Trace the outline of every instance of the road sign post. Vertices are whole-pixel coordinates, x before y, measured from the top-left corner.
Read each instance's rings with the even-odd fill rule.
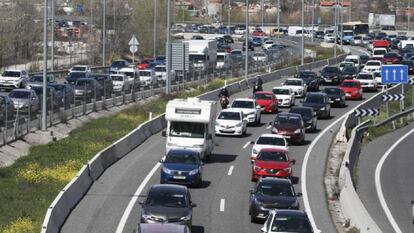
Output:
[[[139,43],[135,35],[133,35],[128,44],[129,45],[129,49],[133,56],[133,65],[135,62],[135,54],[138,50]]]

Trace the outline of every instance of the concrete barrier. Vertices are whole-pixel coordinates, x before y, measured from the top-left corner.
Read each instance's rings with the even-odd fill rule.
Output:
[[[47,212],[42,227],[42,233],[57,233],[63,225],[66,219],[94,182],[102,175],[104,171],[114,163],[123,157],[150,137],[159,132],[166,127],[165,115],[163,114],[153,119],[145,122],[139,126],[134,130],[111,145],[96,154],[94,158],[85,166],[81,170],[78,174],[57,196]],[[289,76],[296,73],[296,67],[290,67],[285,69],[265,75],[263,80],[266,82],[275,80],[283,76]],[[230,84],[229,88],[232,92],[236,93],[251,87],[256,80],[256,77],[251,77],[247,80],[244,80],[237,83]],[[217,100],[220,89],[216,89],[198,96],[201,100]],[[150,96],[150,91],[142,93],[144,97],[147,92]],[[82,111],[81,106],[78,111]]]

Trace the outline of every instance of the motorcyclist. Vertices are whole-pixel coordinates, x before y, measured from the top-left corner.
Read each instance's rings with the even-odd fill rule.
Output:
[[[228,98],[229,97],[229,93],[226,87],[224,87],[220,90],[219,97],[220,97],[224,96]]]
[[[222,108],[223,109],[227,108],[227,106],[229,103],[229,93],[226,87],[223,87],[220,91],[219,95],[218,95],[220,99],[220,103]]]

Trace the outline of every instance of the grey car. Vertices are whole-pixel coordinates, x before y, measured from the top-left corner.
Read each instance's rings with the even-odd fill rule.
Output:
[[[191,233],[190,228],[189,230],[188,226],[182,225],[172,224],[152,223],[153,224],[147,223],[139,223],[135,231],[135,233],[161,233],[159,232],[166,233]]]
[[[43,86],[43,75],[41,74],[35,74],[30,77],[28,83],[27,82],[27,87],[30,88],[36,86]],[[54,76],[49,74],[49,75],[46,76],[46,79],[47,85],[54,83],[56,83]]]
[[[318,118],[328,118],[330,117],[331,107],[329,98],[327,94],[325,93],[320,92],[316,93],[308,93],[304,100],[302,105],[305,107],[310,107],[314,109],[314,110],[317,114]]]
[[[10,97],[6,95],[2,96],[0,94],[0,110],[1,108],[0,115],[0,124],[3,124],[6,119],[8,120],[13,119],[14,115],[14,107],[13,102],[10,98]]]
[[[39,98],[35,92],[34,90],[28,89],[13,89],[9,94],[9,96],[13,102],[15,110],[19,112],[28,113],[30,109],[30,113],[35,113],[39,111],[40,104],[39,102]]]
[[[191,196],[187,187],[180,185],[164,184],[160,184],[151,186],[149,190],[145,201],[139,201],[142,206],[141,215],[141,223],[172,223],[182,225],[187,225],[190,229],[192,225],[192,210],[196,205],[192,203]]]
[[[75,97],[80,99],[85,98],[88,100],[93,98],[96,96],[97,100],[98,99],[103,95],[103,88],[99,83],[99,82],[94,79],[90,78],[80,78],[82,79],[78,79],[75,83],[74,88]]]

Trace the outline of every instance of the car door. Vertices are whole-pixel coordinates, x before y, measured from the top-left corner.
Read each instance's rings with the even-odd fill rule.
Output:
[[[32,111],[38,111],[40,107],[40,104],[39,99],[36,93],[34,92],[36,91],[31,90],[31,93],[30,98],[31,98],[30,102]]]

